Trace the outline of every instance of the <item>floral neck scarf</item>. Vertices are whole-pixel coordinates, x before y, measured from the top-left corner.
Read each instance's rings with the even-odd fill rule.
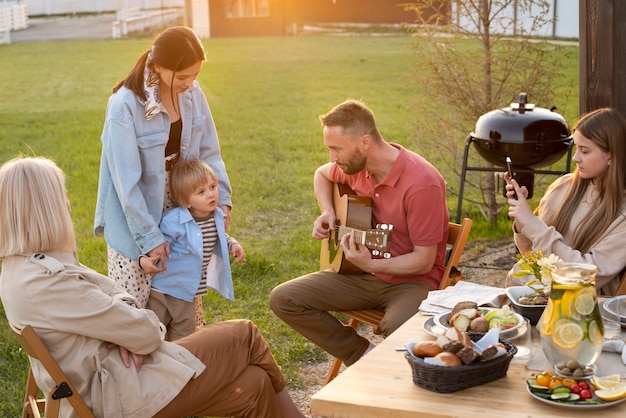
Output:
[[[157,114],[160,112],[161,95],[160,90],[160,80],[158,74],[150,69],[148,65],[153,55],[149,52],[144,69],[144,85],[143,87],[146,98],[145,107],[145,116],[146,120],[150,120]]]

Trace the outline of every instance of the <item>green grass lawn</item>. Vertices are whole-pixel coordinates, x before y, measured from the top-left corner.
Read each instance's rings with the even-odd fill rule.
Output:
[[[318,213],[312,190],[313,171],[329,158],[322,141],[318,116],[347,98],[362,99],[375,111],[381,132],[386,139],[410,147],[418,142],[436,140],[431,138],[414,138],[415,110],[411,107],[412,99],[420,93],[420,83],[412,83],[411,67],[415,58],[407,44],[413,40],[408,35],[343,37],[321,35],[292,37],[214,39],[204,40],[208,58],[199,77],[212,110],[233,189],[234,210],[230,233],[241,242],[247,253],[245,264],[234,266],[236,301],[228,302],[212,294],[205,298],[206,317],[211,321],[248,317],[259,325],[292,386],[301,385],[296,376],[300,363],[325,359],[324,352],[298,335],[269,312],[266,296],[275,285],[316,269],[318,265],[319,244],[311,238],[312,223]],[[100,152],[100,136],[107,99],[114,83],[126,75],[138,56],[150,46],[150,39],[79,41],[0,45],[0,163],[19,154],[48,156],[58,162],[68,176],[68,186],[79,243],[79,257],[83,263],[106,273],[106,246],[103,239],[94,237],[92,230]],[[0,315],[0,417],[19,416],[28,360],[11,335],[2,311]],[[496,227],[485,223],[478,211],[467,205],[463,214],[475,219],[471,238],[501,238],[509,234],[510,225],[504,214]],[[577,81],[577,52],[562,65],[571,69],[567,76]],[[575,116],[577,94],[573,94],[565,117],[572,123]],[[441,170],[447,182],[459,185],[457,176]],[[452,220],[456,210],[456,197],[450,195],[449,204]],[[539,197],[544,189],[536,186],[535,195]],[[437,165],[436,156],[425,156]],[[458,138],[461,149],[465,138]]]

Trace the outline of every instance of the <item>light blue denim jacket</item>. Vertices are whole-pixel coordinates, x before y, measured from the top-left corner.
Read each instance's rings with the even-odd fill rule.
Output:
[[[109,98],[102,136],[102,151],[94,228],[96,235],[104,235],[109,246],[128,258],[135,259],[163,243],[165,239],[159,228],[163,210],[166,173],[165,168],[165,148],[169,138],[170,118],[164,108],[150,120],[145,119],[144,101],[127,88],[123,87]],[[221,155],[215,125],[205,97],[196,80],[191,88],[178,95],[182,121],[181,147],[180,158],[187,160],[198,158],[209,164],[214,170],[219,181],[219,204],[232,206],[230,184]]]
[[[167,211],[164,215],[161,224],[161,229],[170,247],[170,257],[167,261],[167,271],[152,276],[152,287],[166,294],[188,302],[193,301],[200,282],[202,272],[203,250],[202,231],[187,208],[178,207]],[[218,207],[214,216],[218,239],[209,263],[207,267],[207,285],[218,292],[227,299],[234,300],[234,295],[227,239],[224,222],[224,212]]]

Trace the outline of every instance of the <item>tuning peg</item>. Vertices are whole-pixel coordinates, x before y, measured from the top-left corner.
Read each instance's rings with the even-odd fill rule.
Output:
[[[380,255],[380,251],[378,250],[373,250],[372,253],[375,257],[376,256]]]
[[[391,254],[387,252],[383,254],[383,257],[387,259],[389,259],[391,256]]]

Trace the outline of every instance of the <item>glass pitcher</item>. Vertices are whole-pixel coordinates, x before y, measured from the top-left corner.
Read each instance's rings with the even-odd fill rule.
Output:
[[[554,366],[570,360],[575,360],[582,366],[593,367],[602,350],[604,332],[596,294],[595,279],[597,267],[590,264],[562,262],[555,266],[552,271],[552,283],[548,302],[540,322],[540,333],[541,345],[548,360]]]

